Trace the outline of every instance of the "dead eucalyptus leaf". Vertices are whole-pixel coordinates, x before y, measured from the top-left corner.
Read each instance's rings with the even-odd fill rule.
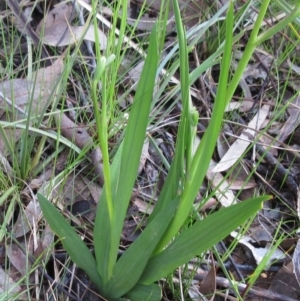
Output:
[[[203,295],[207,295],[211,296],[209,300],[211,301],[215,299],[214,298],[216,290],[216,270],[214,262],[214,260],[212,265],[210,269],[206,276],[203,280],[200,286],[199,290]],[[211,259],[213,260],[213,258]]]
[[[287,120],[285,122],[278,135],[277,140],[280,142],[284,142],[287,138],[296,128],[300,123],[300,95],[298,95],[290,104],[287,109],[289,116]],[[276,143],[277,146],[280,143]]]
[[[62,58],[58,58],[52,65],[38,70],[32,74],[32,80],[24,79],[16,79],[0,82],[0,90],[2,97],[0,94],[0,111],[1,121],[15,121],[27,118],[27,114],[26,109],[29,101],[32,101],[32,108],[29,116],[33,119],[44,111],[51,104],[50,97],[52,92],[55,87],[63,68],[63,63]],[[21,129],[11,128],[4,128],[8,142],[14,145],[19,140],[21,133]],[[3,138],[0,141],[0,152],[5,155],[7,151],[7,146]]]
[[[285,300],[283,299],[290,300],[297,300],[299,299],[300,291],[300,286],[296,278],[294,272],[293,274],[294,265],[291,258],[288,256],[285,261],[284,263],[277,273],[270,279],[272,279],[271,284],[268,290],[272,292],[275,296],[276,292],[278,294],[280,294],[285,297],[280,299],[281,300]]]
[[[293,271],[297,280],[299,285],[300,285],[300,240],[298,240],[296,247],[294,251],[292,262],[293,262]]]
[[[10,276],[6,274],[2,268],[1,266],[0,269],[0,295],[5,294],[6,297],[9,298],[9,296],[17,293],[21,291],[21,286],[14,282],[14,281]]]
[[[213,188],[217,188],[215,194],[220,203],[225,207],[231,206],[237,202],[236,198],[231,189],[230,185],[224,178],[221,173],[217,172],[214,172],[215,167],[217,164],[212,160],[211,160],[209,169],[208,170],[206,174],[206,176]]]
[[[232,166],[240,159],[247,148],[252,142],[257,134],[255,130],[259,130],[261,126],[267,117],[269,111],[270,105],[264,105],[258,112],[250,122],[247,129],[243,130],[242,134],[239,137],[231,146],[227,152],[223,157],[219,163],[215,166],[212,172],[221,172],[227,170]]]
[[[153,211],[154,207],[153,205],[148,203],[137,197],[133,200],[133,204],[138,207],[139,212],[146,213],[144,214],[148,214],[150,215]]]
[[[228,178],[227,181],[229,183],[230,189],[234,190],[238,190],[242,189],[244,190],[253,188],[257,186],[257,184],[253,177],[249,177],[250,171],[248,167],[242,162],[238,162],[233,169]],[[225,155],[229,148],[229,142],[227,142],[227,137],[226,139],[225,135],[220,135],[217,142],[217,148],[220,159],[221,158]],[[232,132],[229,127],[227,131],[227,132],[232,133]]]
[[[102,154],[99,146],[93,148],[94,142],[88,133],[84,128],[80,128],[65,114],[55,114],[54,117],[57,124],[60,128],[63,136],[67,138],[71,141],[77,146],[81,149],[85,148],[90,149],[89,155],[91,159],[93,166],[98,182],[102,185],[103,183],[103,173],[101,161],[102,159]]]
[[[271,244],[267,244],[266,247],[254,247],[250,242],[254,239],[249,236],[245,235],[241,235],[237,232],[233,231],[230,235],[238,240],[239,243],[247,247],[251,252],[258,266],[260,264],[263,259],[265,259],[265,256],[268,255],[272,248]],[[270,257],[266,263],[265,266],[267,268],[271,266],[273,262],[281,260],[284,260],[286,257],[285,253],[278,249],[275,249],[275,250]]]
[[[17,244],[13,243],[12,244],[8,244],[6,247],[6,253],[10,261],[22,276],[26,276],[30,270],[32,264],[30,260],[28,259],[28,255],[25,254]],[[25,247],[24,245],[24,249],[26,249],[31,255],[33,252],[33,247],[32,243],[28,242],[28,245]]]
[[[20,212],[18,218],[13,227],[13,232],[15,237],[17,238],[23,236],[32,229],[34,224],[38,225],[37,224],[41,215],[41,209],[39,203],[36,201],[30,201],[25,210]]]
[[[138,174],[140,174],[144,168],[145,166],[146,161],[149,156],[149,151],[148,153],[149,147],[149,139],[146,139],[143,146],[141,156],[139,165],[138,170]]]
[[[52,46],[65,46],[74,44],[78,41],[83,37],[83,39],[95,42],[95,34],[94,27],[90,25],[87,29],[86,26],[74,26],[70,25],[71,21],[73,20],[76,15],[76,11],[72,5],[62,4],[64,5],[58,5],[47,14],[45,18],[41,21],[37,27],[37,32],[40,36],[43,43]],[[98,32],[101,49],[106,49],[107,43],[107,38],[105,34],[98,28]]]

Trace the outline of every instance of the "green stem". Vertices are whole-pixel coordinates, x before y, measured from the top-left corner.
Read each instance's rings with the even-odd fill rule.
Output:
[[[100,147],[102,152],[103,162],[104,185],[105,189],[109,218],[111,225],[112,223],[114,210],[113,206],[111,188],[111,183],[110,170],[108,148],[107,120],[107,97],[106,78],[105,69],[106,65],[106,61],[105,57],[101,57],[100,49],[100,45],[98,31],[98,26],[96,16],[96,7],[97,1],[92,1],[93,13],[95,14],[94,19],[95,41],[96,57],[98,61],[93,80],[92,81],[92,95],[94,108],[94,112],[96,121],[99,138]],[[101,87],[102,95],[102,111],[100,115],[98,104],[98,97],[97,92],[100,79],[101,79],[102,89]]]
[[[228,104],[232,97],[247,66],[257,45],[257,36],[263,22],[265,14],[269,5],[270,0],[264,0],[259,10],[259,12],[248,42],[244,51],[241,59],[230,83],[226,94],[226,104]]]

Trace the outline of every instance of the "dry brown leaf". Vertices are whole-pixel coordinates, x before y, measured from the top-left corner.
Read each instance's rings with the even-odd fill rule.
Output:
[[[147,158],[149,158],[149,151],[148,153],[149,147],[149,141],[147,138],[144,142],[141,155],[140,161],[138,169],[138,171],[139,175],[142,171],[144,169]]]
[[[34,258],[42,258],[46,263],[48,260],[50,255],[53,248],[54,238],[54,234],[50,227],[48,223],[47,223],[41,234],[41,238],[37,237],[36,242],[36,246],[33,254]]]
[[[212,160],[211,160],[209,168],[206,174],[207,179],[209,180],[212,187],[217,189],[216,190],[215,195],[221,204],[225,207],[231,206],[237,202],[237,200],[231,189],[230,184],[226,181],[221,173],[213,171],[215,167],[218,164]]]
[[[69,25],[76,15],[75,9],[72,5],[62,4],[58,5],[47,14],[45,18],[41,21],[37,27],[37,32],[40,36],[43,43],[52,46],[64,46],[71,45],[75,43],[81,39],[84,34],[84,40],[87,40],[95,42],[95,34],[94,27],[90,25],[87,29],[86,26],[75,26]],[[101,49],[106,49],[107,43],[107,38],[105,34],[98,28],[98,32]]]
[[[247,166],[241,162],[238,162],[231,172],[227,181],[229,183],[230,189],[235,190],[245,189],[249,189],[253,188],[257,186],[256,182],[253,177],[249,178],[249,174],[250,174],[249,170]],[[220,135],[218,140],[217,143],[217,148],[220,159],[221,158],[225,155],[229,148],[229,144],[226,139],[225,135]],[[229,131],[231,133],[230,128]]]
[[[33,102],[32,106],[32,110],[29,115],[32,119],[42,113],[50,104],[49,98],[59,79],[63,66],[62,58],[58,58],[51,66],[39,69],[38,71],[34,72],[32,78],[35,79],[31,81],[26,79],[16,79],[0,82],[0,91],[3,96],[0,95],[0,111],[1,121],[7,121],[11,122],[26,118],[27,118],[26,106],[27,106],[29,100]],[[19,140],[21,133],[21,129],[9,128],[4,128],[8,141],[13,145]],[[0,140],[0,152],[5,155],[6,153],[6,145],[2,137]]]
[[[32,77],[36,82],[38,84],[42,87],[41,91],[37,91],[40,93],[40,97],[45,97],[49,96],[51,91],[55,88],[55,85],[60,78],[64,65],[63,61],[63,57],[58,57],[53,63],[52,65],[45,68],[38,69],[37,71],[33,73]]]
[[[133,82],[134,82],[133,87],[133,88],[136,92],[137,86],[137,84],[140,78],[144,65],[144,63],[146,62],[142,61],[140,62],[128,72],[128,75]]]
[[[216,271],[214,262],[213,257],[211,257],[212,261],[212,264],[210,269],[206,276],[203,280],[200,286],[199,290],[203,295],[207,295],[211,296],[209,300],[211,301],[214,300],[214,296],[216,291]]]
[[[207,10],[207,6],[206,1],[202,0],[195,0],[191,1],[187,0],[180,0],[179,3],[183,19],[183,22],[187,30],[194,26],[194,25],[199,24],[199,21],[201,17],[201,11],[205,12]],[[161,7],[161,1],[159,0],[140,0],[136,2],[141,4],[138,4],[141,8],[144,4],[151,9],[156,12],[159,12]],[[170,19],[174,16],[172,3],[170,1],[169,14],[169,19]],[[146,23],[148,21],[149,23],[149,20],[145,19]]]
[[[55,114],[54,117],[57,124],[61,130],[63,136],[67,138],[71,141],[77,146],[81,149],[85,148],[88,149],[92,149],[89,153],[93,166],[95,175],[96,175],[98,181],[102,186],[103,182],[103,170],[101,162],[102,158],[102,154],[99,146],[94,148],[93,147],[94,143],[93,140],[88,133],[84,128],[79,128],[72,120],[68,118],[66,114]]]
[[[299,285],[300,285],[300,240],[298,240],[296,247],[294,251],[293,258],[293,271],[297,280]]]
[[[8,244],[6,247],[6,253],[10,261],[22,276],[28,276],[28,272],[31,270],[31,266],[32,264],[30,259],[28,259],[28,255],[24,253],[17,244],[13,243],[12,244]],[[29,240],[28,245],[23,247],[28,253],[33,254],[33,247],[32,240]]]
[[[52,192],[52,198],[53,198],[57,199],[58,203],[62,204],[63,207],[77,201],[92,199],[91,198],[90,192],[86,185],[83,181],[81,175],[78,175],[70,174],[60,185],[56,186],[54,190]]]
[[[263,260],[265,260],[265,256],[269,255],[272,249],[272,245],[268,244],[264,247],[255,247],[250,243],[253,242],[253,238],[249,236],[245,235],[241,235],[233,230],[230,235],[235,238],[236,238],[239,243],[247,247],[251,252],[258,266],[262,261]],[[272,263],[284,260],[286,258],[286,254],[279,249],[277,248],[271,255],[268,259],[268,261],[263,265],[267,268],[269,267],[273,264]]]
[[[98,204],[102,191],[102,187],[96,182],[82,175],[82,177],[81,175],[82,180],[86,186],[86,189],[88,189],[90,194],[90,198],[97,204]]]
[[[133,13],[137,10],[136,6],[135,8],[128,6],[128,10],[127,15],[131,17],[127,17],[127,24],[139,30],[144,31],[151,31],[154,25],[158,23],[158,18],[154,17],[146,16],[145,15],[141,16],[138,14]],[[174,19],[169,19],[166,25],[166,31],[167,33],[172,31],[175,23]],[[113,13],[110,9],[109,15],[110,15],[114,14]],[[122,14],[122,12],[120,12],[120,17]],[[108,11],[106,8],[106,12]]]
[[[29,36],[34,43],[37,47],[40,43],[40,41],[38,37],[30,25],[31,18],[31,14],[34,8],[30,7],[26,7],[24,10],[24,6],[21,10],[21,4],[17,3],[20,1],[12,0],[8,0],[4,1],[2,0],[0,3],[6,2],[7,4],[10,8],[13,13],[14,13],[16,26],[21,33]],[[46,58],[50,56],[44,46],[43,44],[42,46],[42,57]]]
[[[293,272],[294,265],[290,257],[287,257],[287,258],[282,267],[272,279],[271,286],[270,284],[269,290],[272,292],[282,294],[288,301],[288,298],[293,298],[293,300],[299,300],[300,292],[300,286]]]
[[[16,238],[23,236],[33,228],[34,224],[38,225],[37,224],[41,215],[41,209],[39,204],[36,200],[34,201],[30,201],[25,210],[20,212],[18,218],[13,227],[13,231],[12,232]]]
[[[50,227],[48,223],[47,223],[42,234],[41,246],[43,251],[50,250],[53,245],[54,241],[54,234]],[[45,252],[44,254],[46,255]],[[36,252],[34,253],[36,254]],[[34,256],[36,257],[38,256]]]
[[[280,142],[284,142],[291,133],[296,129],[300,123],[300,95],[298,95],[290,104],[287,109],[289,116],[288,118],[281,129],[277,139]],[[277,146],[280,143],[276,143]]]
[[[148,203],[137,197],[136,197],[133,202],[134,205],[138,207],[138,211],[143,213],[151,215],[150,214],[153,212],[154,206]]]
[[[188,290],[189,296],[192,299],[190,300],[197,301],[208,301],[208,300],[204,295],[200,293],[198,288],[196,286],[198,283],[198,281],[193,280],[191,285]]]
[[[297,213],[299,220],[300,218],[300,189],[298,186],[297,195]]]
[[[230,185],[224,178],[221,173],[217,173],[213,172],[214,167],[218,164],[213,160],[211,160],[210,163],[208,170],[206,174],[206,178],[210,181],[210,185],[214,188],[216,188],[216,192],[215,195],[220,203],[223,205],[221,206],[227,207],[233,204],[237,201],[231,189]],[[194,152],[200,144],[200,140],[198,136],[195,137],[194,146]]]
[[[231,146],[227,152],[223,157],[219,163],[214,167],[213,172],[221,172],[227,170],[232,166],[240,159],[247,148],[252,142],[256,135],[256,131],[259,130],[264,121],[267,117],[269,111],[270,105],[264,105],[258,112],[250,122],[247,129],[243,130],[242,134],[239,137]]]
[[[16,283],[14,281],[10,276],[5,273],[1,266],[0,267],[0,293],[1,295],[5,294],[5,295],[8,299],[6,300],[9,300],[9,296],[17,293],[21,291],[21,287]]]

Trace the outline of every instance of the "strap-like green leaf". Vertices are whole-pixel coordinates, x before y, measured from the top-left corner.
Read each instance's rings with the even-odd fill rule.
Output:
[[[125,297],[131,301],[160,301],[162,296],[160,286],[156,284],[148,285],[137,284],[134,288],[125,295]]]
[[[262,202],[270,198],[267,195],[249,200],[243,202],[226,208],[222,208],[217,212],[196,223],[181,234],[163,251],[150,259],[139,282],[146,284],[150,284],[164,277],[181,265],[189,261],[192,257],[205,251],[221,240],[225,238],[228,234],[239,226],[258,211],[261,207]]]
[[[100,291],[101,279],[96,268],[96,263],[95,259],[85,244],[80,238],[73,228],[71,227],[65,219],[58,211],[51,202],[42,195],[38,193],[38,200],[44,215],[51,228],[57,235],[60,238],[65,249],[70,256],[72,260],[76,263],[78,267],[84,270],[91,280],[98,288]]]
[[[155,85],[155,81],[158,63],[158,52],[156,28],[155,25],[150,36],[150,41],[147,56],[130,112],[129,118],[122,147],[121,159],[114,160],[111,173],[111,182],[114,212],[110,226],[105,225],[106,219],[102,219],[101,214],[107,214],[107,210],[96,217],[94,232],[95,234],[95,252],[99,274],[103,277],[104,284],[111,278],[113,269],[117,258],[120,238],[133,186],[137,176],[137,172],[148,123],[148,118]],[[106,197],[102,194],[100,202],[106,202]]]
[[[210,163],[211,158],[214,151],[216,142],[219,135],[222,123],[224,111],[226,105],[224,98],[228,82],[228,71],[230,68],[230,61],[232,53],[232,38],[233,16],[233,8],[230,4],[226,19],[226,38],[224,54],[222,62],[218,88],[210,123],[198,147],[191,163],[186,165],[186,177],[183,184],[184,188],[178,209],[168,229],[161,242],[160,242],[156,251],[160,252],[172,239],[176,235],[187,218],[190,212],[193,203],[195,199]],[[187,112],[189,111],[184,109],[181,124],[186,119],[194,117],[192,112]],[[177,19],[180,19],[180,12],[178,4],[176,0],[173,0],[174,7],[174,11],[176,11]],[[182,141],[185,141],[188,132],[185,129]],[[186,52],[182,46],[183,51],[179,54],[185,56]],[[188,122],[186,122],[186,127],[192,125]],[[177,137],[176,148],[179,141],[182,143]],[[158,202],[161,201],[165,202],[166,201],[159,198]],[[176,21],[177,23],[181,23],[180,20]],[[185,39],[183,35],[181,39]],[[185,89],[189,89],[189,87],[185,87]],[[189,141],[189,143],[193,143],[193,141]]]
[[[133,288],[137,284],[150,257],[157,244],[160,240],[169,224],[179,203],[179,197],[177,197],[163,208],[151,222],[147,226],[137,239],[121,257],[115,266],[113,277],[108,285],[108,297],[117,298],[122,296]]]

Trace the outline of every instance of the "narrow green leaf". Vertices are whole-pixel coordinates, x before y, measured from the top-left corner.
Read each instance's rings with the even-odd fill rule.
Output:
[[[296,6],[292,9],[291,13],[289,14],[283,19],[273,26],[259,35],[256,40],[256,45],[258,45],[271,38],[280,31],[287,27],[289,23],[296,21],[299,17],[300,15],[300,2],[298,2]]]
[[[178,205],[179,199],[178,197],[173,200],[166,206],[163,209],[147,226],[137,239],[121,257],[115,266],[113,273],[114,276],[109,283],[107,292],[109,297],[117,298],[122,296],[133,288],[137,284],[150,257],[157,244],[163,235],[171,220]]]
[[[102,281],[103,288],[108,283],[110,276],[108,273],[109,271],[108,262],[109,254],[111,247],[111,242],[112,230],[111,228],[106,199],[105,187],[104,186],[97,208],[96,217],[95,221],[93,235],[94,233],[94,241],[95,255],[97,263],[97,269]],[[119,167],[121,159],[123,142],[121,144],[114,158],[112,166],[111,165],[112,193],[113,201],[115,198],[115,187],[117,187],[118,175],[120,171]]]
[[[179,7],[177,1],[178,0],[173,0],[174,12],[175,13],[176,27],[178,34],[178,40],[180,52],[180,72],[181,76],[180,85],[182,104],[183,108],[177,136],[174,157],[168,174],[164,185],[150,219],[154,218],[167,203],[170,200],[174,199],[177,194],[180,187],[180,179],[183,179],[184,175],[184,167],[185,163],[183,159],[187,158],[187,165],[190,165],[190,158],[192,141],[190,139],[190,122],[189,113],[191,110],[191,104],[189,92],[189,74],[188,53],[184,28],[181,20]]]
[[[80,238],[73,228],[71,227],[65,219],[58,211],[51,202],[42,195],[38,193],[37,197],[44,215],[51,228],[57,235],[60,238],[65,249],[71,258],[78,267],[84,270],[91,280],[98,288],[100,290],[101,279],[97,271],[96,267],[96,263],[95,259],[85,244]]]
[[[164,250],[150,259],[139,282],[145,284],[150,284],[164,277],[181,265],[186,263],[194,256],[200,254],[208,249],[227,236],[232,231],[242,224],[250,217],[254,215],[261,208],[262,202],[271,198],[268,196],[263,196],[221,209],[217,212],[196,223],[181,234]]]
[[[230,3],[226,19],[226,37],[224,55],[222,61],[218,89],[210,123],[207,129],[190,165],[190,169],[186,171],[187,173],[184,184],[184,189],[180,203],[176,214],[163,238],[158,246],[156,251],[157,253],[163,249],[178,232],[178,231],[185,221],[190,211],[210,163],[210,162],[220,130],[222,124],[223,116],[226,104],[224,97],[227,87],[232,50],[232,39],[233,17],[233,8],[232,3]],[[187,122],[186,126],[191,126]],[[179,141],[177,139],[176,148]]]
[[[162,297],[161,289],[159,285],[158,284],[154,284],[148,285],[137,284],[134,288],[125,295],[125,297],[131,301],[160,301]]]
[[[107,210],[103,213],[99,214],[101,206],[105,206],[101,202],[106,202],[105,191],[102,192],[100,206],[97,212],[94,231],[94,236],[102,238],[95,241],[97,268],[100,275],[104,275],[104,283],[111,278],[114,266],[117,258],[119,243],[124,221],[130,198],[136,177],[142,149],[144,143],[151,103],[153,95],[158,62],[158,50],[156,34],[156,26],[154,26],[150,38],[148,52],[131,109],[127,126],[125,132],[125,136],[122,145],[121,159],[114,160],[112,169],[116,170],[111,175],[111,183],[114,212],[113,218],[110,225],[105,225],[107,218],[102,219],[103,214],[107,214]]]

